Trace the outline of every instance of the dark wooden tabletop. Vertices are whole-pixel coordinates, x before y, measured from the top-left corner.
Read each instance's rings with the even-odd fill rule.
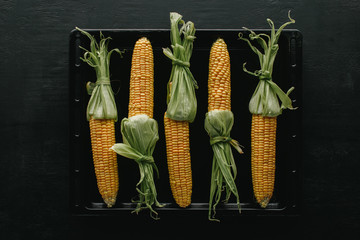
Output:
[[[0,2],[0,137],[0,239],[64,239],[119,238],[131,234],[135,237],[149,235],[173,239],[199,234],[204,235],[212,232],[213,237],[253,235],[252,239],[262,239],[266,236],[270,239],[349,239],[360,232],[360,190],[358,186],[360,179],[359,97],[360,55],[358,23],[360,19],[360,2],[336,0],[322,1],[229,1],[118,1],[80,1],[10,0]],[[216,226],[205,219],[180,217],[174,222],[154,222],[145,215],[139,216],[129,214],[129,218],[125,219],[116,216],[71,217],[69,206],[69,37],[75,26],[91,29],[169,29],[169,11],[176,11],[182,14],[185,20],[192,20],[198,29],[238,29],[244,26],[253,29],[269,29],[266,18],[271,18],[277,26],[287,20],[287,13],[290,8],[296,23],[291,27],[301,31],[303,38],[303,87],[302,118],[303,140],[302,173],[302,209],[300,218],[241,218],[235,222],[224,221]]]

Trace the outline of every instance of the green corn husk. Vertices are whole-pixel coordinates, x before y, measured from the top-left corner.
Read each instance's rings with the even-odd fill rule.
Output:
[[[163,48],[163,53],[171,60],[173,65],[168,85],[168,92],[166,116],[174,120],[193,122],[196,116],[197,108],[197,101],[195,91],[198,87],[197,83],[190,70],[190,64],[189,62],[192,54],[193,44],[195,37],[195,29],[194,24],[190,21],[184,22],[181,15],[172,11],[170,14],[171,30],[170,38],[172,51],[168,48]],[[179,24],[183,25],[179,30]]]
[[[149,209],[152,217],[156,219],[158,214],[152,207],[153,203],[158,207],[164,206],[157,201],[157,193],[154,181],[154,168],[158,176],[158,170],[152,155],[154,151],[156,143],[159,139],[157,121],[143,114],[128,118],[124,118],[121,122],[121,132],[123,139],[123,143],[117,143],[112,148],[117,154],[135,160],[138,164],[140,172],[140,179],[136,186],[136,189],[139,194],[138,196],[138,200],[132,200],[137,204],[136,209],[132,212],[138,213],[143,209]]]
[[[92,117],[95,119],[113,119],[117,122],[117,108],[115,103],[114,94],[110,84],[110,75],[109,71],[110,59],[111,56],[114,51],[119,53],[121,57],[123,52],[116,48],[108,52],[108,45],[110,37],[105,38],[103,34],[100,31],[100,41],[101,42],[97,43],[95,38],[87,32],[77,27],[75,28],[90,39],[90,51],[80,46],[85,52],[81,60],[85,62],[90,66],[94,68],[96,72],[97,79],[95,83],[89,82],[87,84],[87,90],[89,95],[91,95],[87,108],[87,121]]]
[[[232,111],[220,110],[214,110],[207,113],[205,119],[205,128],[210,138],[210,143],[214,152],[213,159],[210,191],[209,208],[208,216],[209,220],[219,221],[215,217],[216,211],[216,207],[220,201],[222,193],[225,189],[226,195],[225,202],[228,202],[232,192],[236,198],[236,199],[239,212],[241,212],[240,202],[235,180],[237,174],[237,170],[231,148],[232,145],[239,153],[243,153],[238,142],[235,140],[231,139],[230,134],[234,121],[234,117]]]
[[[258,55],[261,69],[253,72],[248,71],[245,67],[246,63],[243,64],[243,70],[248,73],[259,78],[259,82],[253,94],[249,104],[249,111],[253,114],[258,114],[270,117],[275,117],[281,114],[284,109],[294,110],[291,99],[289,98],[289,94],[295,89],[292,86],[285,94],[276,83],[272,81],[272,75],[274,62],[279,48],[278,42],[281,32],[286,26],[295,22],[295,20],[290,17],[290,10],[287,15],[290,20],[291,21],[284,23],[276,32],[274,24],[269,18],[267,21],[271,27],[271,36],[262,33],[258,34],[249,29],[243,28],[250,31],[249,39],[243,37],[242,33],[239,33],[239,38],[247,42],[251,49]],[[249,40],[256,40],[263,49],[264,53],[263,53],[254,46],[252,44]],[[281,102],[281,107],[279,103],[279,98]]]

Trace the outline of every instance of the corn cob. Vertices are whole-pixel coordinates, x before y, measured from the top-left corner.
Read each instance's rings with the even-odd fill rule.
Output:
[[[98,188],[101,195],[104,201],[108,207],[112,207],[115,204],[118,190],[118,175],[117,160],[116,153],[109,149],[115,144],[115,121],[111,119],[95,119],[91,118],[89,122],[90,126],[90,132],[94,166],[96,175]]]
[[[88,82],[86,86],[89,95],[91,95],[87,108],[87,119],[89,122],[94,166],[97,180],[98,189],[107,207],[111,207],[115,204],[118,190],[118,175],[117,156],[109,149],[115,142],[115,135],[114,122],[117,121],[117,110],[113,92],[110,83],[110,74],[109,72],[110,58],[113,52],[118,52],[121,57],[122,52],[116,48],[109,51],[107,49],[109,37],[105,38],[100,31],[100,40],[98,44],[94,37],[87,32],[78,28],[75,28],[90,39],[90,51],[80,46],[85,52],[81,60],[95,69],[97,78],[96,83]]]
[[[140,180],[137,184],[136,190],[139,194],[139,200],[133,200],[137,205],[133,212],[137,213],[146,208],[150,210],[150,214],[154,219],[158,219],[158,213],[151,207],[154,203],[158,208],[163,206],[157,200],[157,194],[154,181],[153,172],[154,168],[158,174],[158,171],[152,156],[156,143],[159,139],[158,134],[158,126],[156,121],[152,119],[153,115],[154,77],[153,51],[150,41],[146,38],[142,36],[135,44],[133,52],[130,79],[130,90],[128,112],[128,118],[124,118],[121,123],[121,131],[124,143],[115,144],[112,148],[115,152],[123,156],[134,160],[138,163],[140,172]]]
[[[153,104],[154,92],[154,77],[153,56],[153,52],[151,44],[147,38],[143,37],[138,40],[135,45],[133,53],[131,70],[130,91],[128,111],[128,117],[134,116],[138,114],[145,114],[152,118],[153,116],[153,110],[154,102]]]
[[[237,204],[240,212],[240,206],[239,197],[235,181],[237,171],[230,145],[234,146],[239,153],[243,153],[237,141],[230,138],[230,133],[234,119],[231,110],[231,92],[230,59],[226,44],[224,40],[220,38],[213,43],[210,53],[209,64],[208,93],[208,112],[205,119],[205,128],[210,137],[210,143],[214,151],[211,179],[209,210],[208,216],[209,220],[218,220],[214,218],[216,212],[215,209],[221,198],[221,194],[225,189],[226,193],[225,203],[229,199],[232,192],[236,198]]]
[[[210,52],[209,65],[208,91],[208,111],[217,110],[231,110],[231,92],[230,69],[230,59],[226,44],[224,40],[220,38],[213,45]]]
[[[251,141],[251,157],[252,179],[255,198],[261,207],[265,208],[270,200],[272,196],[274,187],[275,175],[276,130],[277,122],[277,117],[266,117],[256,114],[252,114]]]
[[[281,114],[283,109],[288,109],[293,110],[292,103],[289,95],[294,88],[292,86],[285,94],[272,80],[272,75],[275,58],[279,48],[278,42],[281,32],[286,26],[296,22],[290,16],[290,10],[288,16],[290,21],[285,23],[275,33],[275,28],[273,22],[269,19],[267,20],[271,27],[271,36],[262,33],[258,34],[246,28],[243,29],[250,31],[249,38],[258,42],[263,49],[264,53],[260,51],[246,38],[240,33],[239,38],[247,42],[251,49],[259,56],[261,69],[252,73],[246,69],[244,62],[243,70],[252,75],[259,78],[259,83],[249,103],[249,110],[252,114],[251,141],[251,162],[253,189],[256,200],[263,209],[267,206],[273,194],[275,180],[276,154],[276,139],[277,117]],[[281,107],[278,98],[282,102]]]
[[[170,184],[173,196],[177,204],[181,207],[186,207],[191,204],[192,184],[192,178],[190,154],[189,129],[189,122],[193,122],[195,118],[197,109],[197,102],[194,88],[198,88],[197,84],[190,70],[190,59],[192,54],[193,44],[195,37],[195,29],[194,24],[190,21],[184,22],[181,15],[172,11],[170,14],[171,30],[170,35],[172,51],[168,48],[164,48],[163,52],[168,58],[172,60],[172,70],[168,84],[167,107],[164,117],[164,121],[167,158],[169,174]],[[179,24],[183,25],[179,31]]]
[[[168,168],[171,188],[173,196],[177,204],[181,207],[185,207],[189,206],[191,202],[192,186],[192,181],[191,160],[190,155],[189,132],[189,122],[185,121],[178,121],[167,118],[165,112],[164,121],[166,141],[166,147]]]

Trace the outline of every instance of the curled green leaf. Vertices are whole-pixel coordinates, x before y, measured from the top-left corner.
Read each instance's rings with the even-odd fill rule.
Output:
[[[275,25],[271,19],[266,19],[271,28],[271,35],[269,35],[262,33],[257,34],[252,30],[245,28],[244,29],[250,31],[249,39],[245,38],[242,33],[239,33],[239,39],[245,41],[258,56],[261,69],[253,72],[247,70],[244,62],[243,67],[244,72],[259,78],[259,83],[250,100],[249,107],[249,111],[253,114],[260,114],[264,116],[269,116],[274,117],[280,115],[284,109],[291,109],[289,110],[297,109],[292,106],[292,102],[289,96],[290,92],[295,88],[290,88],[288,92],[284,93],[277,84],[273,82],[272,77],[273,67],[277,53],[279,49],[278,41],[282,30],[290,24],[295,23],[295,20],[291,18],[289,10],[288,15],[289,21],[285,23],[275,32]],[[256,40],[262,48],[263,52],[253,46],[252,41]],[[281,103],[280,107],[279,99]]]
[[[87,108],[87,117],[88,121],[92,116],[95,119],[113,119],[117,122],[117,110],[114,97],[114,94],[110,84],[110,72],[109,74],[110,56],[114,51],[119,53],[121,57],[123,52],[118,49],[114,49],[108,52],[108,44],[111,37],[105,37],[100,31],[100,39],[99,44],[96,40],[94,36],[87,32],[77,27],[75,28],[90,39],[90,51],[80,45],[81,49],[85,51],[83,56],[80,59],[95,69],[97,80],[96,82],[91,84],[87,83],[87,91],[91,96]]]

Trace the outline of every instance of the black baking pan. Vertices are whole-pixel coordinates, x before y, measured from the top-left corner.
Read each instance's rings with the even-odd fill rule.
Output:
[[[132,30],[124,29],[101,29],[103,34],[112,38],[108,49],[117,48],[125,51],[121,59],[117,54],[112,54],[110,67],[111,81],[117,104],[119,120],[116,124],[116,142],[122,142],[120,131],[121,118],[127,117],[128,109],[130,71],[133,46],[139,38],[145,36],[151,41],[154,53],[154,118],[158,121],[160,138],[153,155],[161,177],[155,180],[159,201],[166,206],[162,208],[154,208],[160,215],[203,215],[207,220],[212,158],[212,151],[204,125],[205,114],[207,110],[207,87],[209,54],[212,43],[219,37],[223,38],[227,44],[231,61],[232,108],[235,118],[234,126],[230,136],[244,146],[244,154],[234,153],[238,174],[236,179],[242,208],[241,215],[237,210],[234,197],[227,203],[218,204],[217,217],[221,219],[227,216],[241,217],[246,216],[274,215],[278,216],[299,215],[301,208],[302,113],[302,34],[297,30],[284,30],[279,40],[280,48],[274,65],[273,80],[285,91],[294,85],[295,89],[290,95],[293,100],[293,106],[298,107],[296,111],[286,110],[278,118],[275,191],[267,208],[263,209],[256,203],[252,190],[250,158],[251,154],[250,139],[251,115],[248,109],[249,100],[259,80],[244,72],[242,68],[243,63],[247,61],[247,69],[252,71],[260,68],[256,55],[245,42],[238,39],[238,33],[242,32],[246,37],[247,31],[240,29],[214,30],[197,30],[190,68],[200,88],[196,92],[198,103],[197,118],[190,125],[190,136],[193,182],[192,204],[187,208],[181,208],[176,205],[172,197],[167,169],[163,116],[166,109],[166,87],[170,75],[172,63],[162,52],[162,48],[170,47],[170,31],[166,29]],[[76,30],[70,32],[69,49],[70,157],[70,206],[72,214],[98,215],[117,215],[128,216],[135,206],[130,200],[137,195],[135,186],[139,179],[138,165],[132,160],[118,156],[119,182],[119,191],[116,205],[110,209],[106,207],[98,191],[93,167],[88,123],[86,119],[86,108],[89,98],[85,86],[88,81],[96,81],[95,71],[80,59],[84,52],[78,46],[89,48],[89,39]],[[84,29],[99,39],[100,29]],[[268,33],[268,29],[254,31]]]

